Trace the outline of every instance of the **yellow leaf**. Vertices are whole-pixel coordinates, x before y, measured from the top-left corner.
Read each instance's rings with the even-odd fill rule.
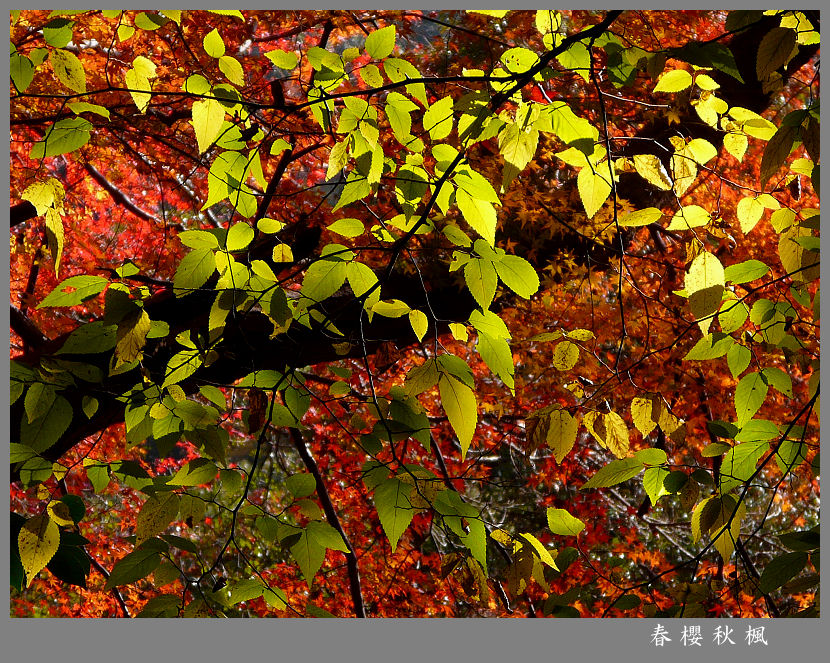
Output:
[[[426,314],[418,310],[412,310],[409,314],[409,320],[413,330],[419,341],[422,341],[428,329],[428,320]]]
[[[452,334],[455,339],[462,342],[466,342],[468,339],[468,333],[467,329],[465,325],[460,323],[450,323],[449,327]]]
[[[748,147],[748,138],[744,133],[730,132],[724,136],[723,143],[726,150],[739,161],[742,161]]]
[[[50,50],[49,60],[59,81],[68,88],[77,93],[86,93],[86,76],[85,71],[81,62],[73,53],[62,49]]]
[[[739,220],[742,232],[746,234],[751,231],[762,217],[765,208],[755,197],[749,196],[741,199],[736,208],[736,214]]]
[[[538,10],[535,14],[535,25],[538,31],[543,35],[557,32],[561,24],[561,16],[559,12],[551,10]]]
[[[210,146],[220,133],[225,115],[225,109],[217,99],[204,99],[193,102],[192,111],[192,124],[194,128],[200,155],[204,153]]]
[[[668,227],[668,230],[685,230],[706,225],[711,221],[711,217],[707,211],[698,205],[688,205],[680,208],[673,217],[671,222]]]
[[[717,257],[712,253],[703,251],[692,262],[685,279],[685,289],[688,295],[692,311],[698,321],[703,333],[707,333],[712,321],[712,316],[720,307],[725,282],[724,269]]]
[[[662,76],[658,84],[654,89],[654,92],[664,92],[669,93],[678,92],[692,86],[692,77],[690,73],[684,70],[674,70],[668,72]]]
[[[659,209],[652,207],[635,211],[625,215],[618,220],[621,227],[639,227],[648,225],[657,221],[664,215]]]
[[[611,412],[604,414],[592,410],[585,415],[583,422],[594,438],[604,447],[608,449],[619,458],[624,458],[628,454],[630,442],[628,430],[623,419],[617,413]]]
[[[637,173],[658,189],[665,190],[670,190],[673,184],[664,166],[657,156],[649,154],[642,154],[633,156],[634,165]]]
[[[726,495],[720,498],[720,502],[714,522],[710,529],[710,537],[725,562],[729,560],[735,547],[735,543],[740,535],[741,523],[746,514],[746,507],[743,501],[736,505],[736,499],[730,495]]]
[[[32,184],[25,190],[21,196],[22,199],[27,200],[33,204],[38,215],[43,215],[49,207],[59,207],[60,205],[56,196],[59,195],[61,203],[63,199],[63,185],[54,178],[50,178],[45,182],[37,182]]]
[[[674,191],[677,196],[681,196],[690,188],[697,176],[697,166],[693,158],[685,154],[685,149],[676,152],[672,157],[670,164],[671,168],[671,172],[674,179]]]
[[[58,549],[60,541],[60,531],[57,524],[46,513],[29,519],[22,527],[18,536],[18,546],[20,557],[27,579],[27,586],[31,585],[33,579],[50,561]]]
[[[149,105],[151,98],[151,86],[148,78],[136,69],[131,69],[126,72],[125,79],[126,84],[135,103],[140,113],[145,113]]]
[[[244,85],[244,75],[242,67],[238,60],[237,60],[231,56],[224,55],[219,58],[218,63],[220,71],[233,83],[238,86]]]
[[[276,263],[290,263],[294,261],[292,247],[284,243],[279,243],[272,249],[272,260]]]
[[[460,442],[462,453],[462,459],[464,459],[473,437],[477,421],[477,402],[473,390],[455,378],[445,373],[441,373],[438,380],[439,390],[443,407],[447,415],[448,419]]]
[[[156,76],[156,65],[149,59],[143,56],[138,56],[132,61],[133,68],[141,75],[148,79],[155,78]]]
[[[586,167],[581,169],[578,175],[577,180],[578,191],[588,217],[592,218],[601,207],[607,199],[611,192],[612,188],[609,180],[610,174],[601,175],[592,171],[590,167]]]
[[[45,217],[47,236],[47,241],[54,263],[56,277],[59,270],[64,243],[64,229],[61,217],[57,210],[53,208],[50,208],[45,211]]]
[[[140,545],[145,541],[164,531],[177,516],[179,509],[179,498],[177,494],[169,492],[154,495],[147,500],[136,517],[136,546]]]
[[[556,347],[553,354],[552,363],[557,370],[564,371],[572,369],[576,364],[579,358],[579,347],[575,344],[567,340],[559,343]]]
[[[63,502],[55,501],[49,504],[47,508],[47,512],[52,520],[58,525],[71,526],[74,524],[68,505]]]
[[[701,89],[710,91],[718,89],[720,86],[716,81],[706,74],[698,74],[695,78],[695,84]]]
[[[578,424],[575,418],[570,415],[566,410],[560,409],[555,409],[547,416],[547,424],[546,443],[553,452],[556,462],[560,463],[574,446],[577,436]]]
[[[717,150],[708,140],[697,138],[690,141],[685,147],[685,153],[691,156],[698,165],[703,165],[712,159],[717,156]]]
[[[812,234],[810,229],[794,225],[781,234],[778,246],[779,256],[783,267],[786,273],[791,275],[793,282],[797,285],[805,284],[818,278],[819,274],[819,254],[814,251],[806,251],[796,240],[800,238],[810,237]]]
[[[639,396],[632,399],[630,408],[633,422],[644,438],[649,435],[658,423],[660,419],[660,411],[662,408],[662,401],[658,395],[653,394],[643,397]]]
[[[151,321],[144,308],[126,316],[118,325],[115,353],[119,360],[117,365],[124,363],[129,363],[139,358],[146,343],[146,339],[151,327]]]

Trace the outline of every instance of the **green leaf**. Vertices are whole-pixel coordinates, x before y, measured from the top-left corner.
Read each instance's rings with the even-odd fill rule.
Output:
[[[448,417],[449,421],[459,440],[462,451],[462,459],[464,459],[473,437],[477,421],[477,402],[476,397],[472,389],[455,378],[442,372],[439,376],[438,382],[442,405]]]
[[[799,127],[785,124],[782,124],[776,131],[766,146],[762,157],[760,173],[760,182],[762,187],[765,187],[767,183],[784,163],[791,151],[794,143],[798,137]]]
[[[235,252],[244,250],[254,238],[255,233],[249,224],[243,222],[239,222],[231,226],[228,232],[226,242],[226,249],[230,252]]]
[[[383,63],[383,69],[390,81],[395,82],[401,82],[409,79],[422,78],[421,74],[416,67],[406,60],[395,58],[387,58]],[[422,82],[405,85],[406,92],[419,101],[426,107],[428,103],[425,86]]]
[[[796,576],[803,570],[807,563],[808,559],[808,553],[803,551],[785,553],[774,558],[767,564],[762,573],[760,579],[760,587],[761,591],[768,593],[777,589]]]
[[[695,344],[695,345],[686,355],[683,360],[705,360],[714,359],[725,355],[728,351],[735,343],[734,339],[730,336],[724,333],[716,332],[713,334],[708,334]]]
[[[792,384],[792,380],[789,374],[779,368],[773,367],[769,367],[762,370],[762,375],[767,383],[789,398],[793,398]]]
[[[50,50],[49,56],[49,60],[58,79],[62,84],[74,92],[81,93],[86,93],[86,76],[85,71],[81,62],[76,55],[68,51],[60,49]]]
[[[762,277],[768,273],[769,267],[763,262],[756,260],[748,260],[743,262],[728,266],[724,271],[724,277],[726,282],[739,283],[744,283],[758,279]]]
[[[586,527],[583,521],[574,517],[566,510],[551,507],[547,509],[547,520],[550,530],[555,534],[565,536],[576,536]]]
[[[216,261],[214,251],[209,248],[203,248],[190,251],[181,261],[174,276],[174,286],[177,296],[187,295],[201,288],[214,273],[216,268]]]
[[[495,245],[495,233],[497,222],[497,215],[495,209],[492,204],[486,201],[474,198],[464,190],[459,188],[456,192],[456,203],[468,224],[482,237],[487,240],[491,247]]]
[[[724,494],[749,479],[754,472],[759,460],[769,448],[769,444],[766,439],[738,444],[723,456],[720,472],[721,479],[720,484],[720,491]]]
[[[585,483],[579,488],[582,490],[593,488],[612,486],[623,482],[639,474],[644,468],[643,463],[635,458],[623,458],[612,461],[603,467]]]
[[[217,99],[201,99],[193,103],[192,110],[192,122],[200,155],[206,151],[220,134],[225,116],[225,109]]]
[[[385,111],[395,137],[401,144],[406,145],[410,140],[412,120],[411,113],[419,108],[418,106],[399,93],[393,91],[388,94],[386,101]]]
[[[276,49],[265,53],[266,57],[277,67],[286,70],[291,70],[296,66],[299,61],[297,54],[293,52],[289,52],[281,49]]]
[[[139,547],[120,560],[116,562],[105,585],[105,589],[109,590],[115,587],[131,583],[146,577],[156,569],[161,563],[161,558],[158,548],[154,546],[148,546],[143,548]]]
[[[535,154],[538,144],[539,131],[535,129],[526,130],[517,124],[513,123],[505,126],[498,136],[499,150],[505,161],[503,173],[502,189],[506,190],[514,178],[524,170]]]
[[[504,255],[500,261],[495,263],[495,269],[500,280],[515,293],[523,298],[528,299],[537,292],[540,286],[539,277],[532,265],[525,259],[515,255]]]
[[[300,473],[290,476],[286,481],[286,486],[295,498],[300,498],[307,497],[316,491],[316,481],[313,475],[306,473]]]
[[[181,596],[170,594],[161,594],[150,599],[136,616],[140,618],[171,618],[177,616],[181,602]]]
[[[465,281],[471,293],[476,301],[482,309],[487,310],[491,304],[496,291],[498,281],[495,267],[491,261],[482,259],[474,259],[467,263],[464,268],[464,273]]]
[[[178,234],[178,237],[182,244],[190,248],[197,249],[215,249],[219,248],[219,242],[215,234],[207,231],[199,230],[188,230]]]
[[[203,364],[203,360],[198,350],[184,350],[177,353],[170,358],[165,373],[165,378],[162,387],[166,387],[173,384],[176,384],[189,377]]]
[[[13,53],[10,57],[10,76],[15,87],[19,93],[23,93],[29,86],[33,80],[34,72],[34,66],[29,58],[18,53]]]
[[[664,480],[671,473],[668,469],[661,467],[651,467],[646,469],[643,475],[643,486],[647,493],[652,504],[657,504],[658,498],[669,493],[664,486]]]
[[[763,81],[789,61],[796,46],[796,32],[792,29],[781,27],[775,27],[765,34],[758,47],[756,63],[756,72],[759,80]]]
[[[748,441],[771,440],[779,437],[780,433],[778,427],[771,421],[759,419],[750,419],[740,430],[735,436],[735,440],[739,442]]]
[[[175,520],[179,510],[179,497],[175,493],[167,492],[151,496],[143,505],[136,518],[136,526],[135,530],[136,540],[136,545],[140,546],[143,542],[161,533]]]
[[[167,481],[167,485],[190,486],[196,486],[209,483],[215,479],[217,471],[216,465],[209,460],[204,458],[197,458],[181,467],[172,478]]]
[[[224,55],[226,49],[224,42],[217,29],[214,29],[204,36],[203,42],[204,50],[210,57],[219,58]]]
[[[735,404],[737,415],[737,426],[742,427],[759,410],[766,398],[769,387],[760,372],[752,372],[743,377],[738,383],[735,390]]]
[[[738,343],[734,343],[729,349],[727,353],[727,364],[734,379],[738,378],[749,365],[752,355],[749,348]]]
[[[722,332],[729,334],[739,329],[745,322],[749,314],[749,309],[746,303],[732,299],[727,299],[722,305],[718,315],[718,320],[720,324]]]
[[[386,27],[375,31],[367,36],[365,43],[366,52],[374,59],[379,60],[385,58],[391,54],[394,49],[396,34],[396,29],[395,25],[390,25]]]
[[[647,448],[637,451],[633,456],[634,458],[645,465],[656,466],[664,464],[667,462],[667,455],[664,450],[656,448]]]
[[[511,391],[514,389],[514,366],[512,353],[508,344],[504,338],[495,336],[480,332],[478,338],[477,349],[482,358],[493,373],[499,377]]]
[[[26,418],[22,418],[20,428],[20,440],[22,444],[30,448],[37,453],[42,453],[54,445],[68,428],[73,418],[73,409],[68,400],[62,396],[56,396],[39,417],[30,422]]]
[[[434,141],[442,140],[448,136],[452,132],[454,120],[453,112],[454,102],[453,98],[449,95],[432,104],[422,117],[423,128],[430,133],[430,138]]]
[[[389,540],[392,551],[395,551],[400,537],[409,525],[415,512],[410,501],[411,485],[392,476],[376,487],[374,493],[374,501],[381,524]]]
[[[44,139],[34,144],[30,152],[30,158],[39,159],[71,152],[86,144],[90,138],[92,126],[85,118],[76,117],[60,120],[47,130]]]
[[[24,401],[24,407],[27,417],[27,421],[30,423],[44,414],[50,408],[56,397],[56,391],[55,386],[41,382],[35,382],[27,389]]]
[[[337,550],[344,552],[350,552],[340,533],[327,522],[317,520],[309,523],[307,529],[310,535],[321,545],[328,549]]]

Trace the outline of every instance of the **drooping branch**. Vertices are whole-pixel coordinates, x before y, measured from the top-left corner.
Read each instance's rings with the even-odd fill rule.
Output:
[[[347,535],[343,529],[317,464],[307,447],[299,430],[292,427],[291,434],[293,443],[304,464],[316,481],[317,492],[323,507],[324,513],[328,522],[341,536],[349,552],[345,553],[347,561],[347,566],[354,613],[356,617],[363,618],[367,617],[362,594],[359,568],[356,555]]]
[[[10,327],[23,341],[26,346],[31,350],[38,351],[42,350],[49,340],[35,324],[20,310],[13,305],[10,305]]]
[[[37,216],[37,211],[34,205],[28,201],[23,201],[10,207],[10,229],[24,222]]]
[[[143,220],[152,222],[159,225],[164,225],[164,221],[137,206],[129,197],[111,182],[99,171],[91,163],[85,163],[84,168],[97,183],[109,193],[115,203],[122,206],[136,216]]]

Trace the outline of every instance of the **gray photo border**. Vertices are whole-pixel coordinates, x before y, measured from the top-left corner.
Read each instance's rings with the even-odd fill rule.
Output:
[[[778,662],[793,658],[820,660],[821,643],[826,637],[827,619],[754,620],[744,619],[573,619],[569,621],[513,619],[491,620],[460,619],[314,620],[139,620],[134,622],[116,619],[64,620],[11,619],[6,612],[0,622],[0,659],[18,662],[60,660],[133,663],[157,659],[180,662],[191,661],[394,661],[398,663],[428,660],[463,662],[531,660],[540,662],[566,660],[603,661],[684,661]],[[405,8],[403,1],[351,3],[327,0],[319,8],[353,5],[370,8]],[[701,625],[702,647],[684,647],[681,642],[683,628]],[[735,644],[715,647],[711,636],[717,626],[730,626]],[[764,626],[767,645],[747,645],[744,637],[748,627]],[[671,0],[655,5],[647,3],[637,9],[683,9],[698,8]],[[464,1],[452,3],[456,8],[503,7],[505,3]],[[658,648],[651,639],[659,624],[673,640]],[[736,1],[729,8],[778,8],[768,2]],[[8,536],[8,494],[4,494],[0,515],[2,531]],[[595,9],[632,9],[612,0],[599,0]],[[223,8],[216,0],[209,0],[190,8]],[[281,3],[279,8],[308,8],[295,0]],[[6,363],[0,388],[8,394],[8,367]],[[3,544],[1,565],[8,569],[8,546]],[[521,6],[524,10],[544,8],[538,0]],[[251,8],[276,8],[271,5],[255,2]],[[417,7],[434,8],[434,3],[419,2]],[[806,7],[820,9],[820,3],[813,0]],[[76,2],[63,2],[71,8],[83,8]],[[3,263],[8,276],[8,259],[4,253]],[[826,134],[821,136],[826,151]],[[826,177],[822,192],[827,193]]]

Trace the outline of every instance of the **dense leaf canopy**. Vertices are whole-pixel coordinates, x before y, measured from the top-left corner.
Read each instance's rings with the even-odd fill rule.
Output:
[[[818,616],[819,528],[819,201],[819,14],[811,11],[22,11],[11,12],[10,86],[11,180],[11,614],[19,616]]]

